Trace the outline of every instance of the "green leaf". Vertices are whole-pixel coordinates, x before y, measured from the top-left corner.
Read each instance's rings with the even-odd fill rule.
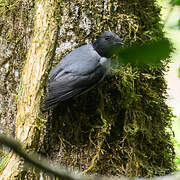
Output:
[[[177,27],[178,25],[179,30],[180,28],[180,18],[178,21]]]
[[[170,3],[170,4],[175,5],[176,5],[180,6],[180,0],[171,0]]]
[[[129,47],[122,48],[116,49],[116,51],[115,53],[118,57],[120,63],[127,63],[152,64],[156,64],[160,62],[162,60],[168,58],[172,50],[172,46],[169,40],[167,39],[161,39],[163,40],[153,41],[149,41],[143,44],[136,44]]]
[[[8,160],[9,156],[7,154],[2,160],[1,162],[0,160],[0,171],[4,168]]]
[[[175,29],[176,29],[180,30],[180,19],[179,19],[176,25],[170,26],[170,28]]]
[[[178,76],[180,79],[180,68],[179,66],[178,72]],[[180,145],[179,146],[180,148]]]

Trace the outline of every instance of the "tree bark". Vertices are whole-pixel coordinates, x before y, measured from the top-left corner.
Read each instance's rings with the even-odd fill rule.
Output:
[[[16,137],[23,145],[25,149],[37,150],[39,139],[39,135],[42,130],[42,120],[40,108],[41,99],[44,92],[45,77],[47,77],[47,72],[50,62],[51,58],[53,57],[55,45],[57,34],[57,23],[55,15],[56,13],[57,2],[54,0],[44,0],[46,1],[37,0],[35,3],[36,10],[35,12],[34,31],[26,59],[19,88],[19,93],[17,99],[17,106],[16,129]],[[23,169],[19,166],[23,164],[22,160],[13,153],[10,153],[9,159],[7,165],[1,175],[1,179],[14,179],[15,177],[19,177]]]
[[[55,17],[55,1],[42,1],[38,0],[36,4],[35,16],[34,31],[24,68],[18,92],[19,92],[17,99],[18,107],[16,136],[23,144],[26,149],[37,150],[45,155],[54,162],[63,164],[73,169],[77,169],[84,173],[93,173],[113,175],[140,176],[146,176],[162,175],[170,173],[174,171],[174,150],[172,142],[172,132],[166,129],[171,129],[171,124],[172,112],[166,104],[166,83],[163,75],[169,60],[162,60],[162,64],[155,66],[148,65],[144,67],[140,65],[127,65],[117,66],[111,71],[111,75],[104,80],[97,88],[65,104],[62,104],[48,114],[47,122],[43,124],[39,115],[40,111],[40,100],[45,91],[43,91],[45,70],[49,63],[45,60],[51,59],[56,33],[56,28],[55,19],[60,16],[57,23],[61,24],[58,36],[58,42],[59,46],[56,50],[54,65],[60,61],[64,56],[74,48],[94,40],[96,36],[106,31],[111,31],[117,33],[123,40],[126,45],[132,44],[134,42],[143,42],[150,39],[155,40],[164,37],[161,22],[159,15],[160,10],[154,0],[126,0],[118,1],[116,0],[104,1],[95,0],[91,1],[87,0],[81,1],[61,0],[58,9],[62,12]],[[15,61],[13,57],[10,62],[13,68],[9,69],[6,74],[6,67],[3,73],[5,87],[3,91],[8,91],[8,96],[0,96],[5,105],[8,100],[12,100],[12,91],[14,84],[18,84],[19,79],[12,83],[11,80],[16,75],[11,76],[13,72],[11,69],[17,69],[19,61]],[[3,172],[3,178],[7,178],[7,174],[9,174],[9,178],[15,175],[20,175],[19,167],[22,161],[11,152],[9,161],[7,166]],[[4,108],[2,118],[11,122],[16,111],[9,104],[8,108]],[[23,48],[19,50],[14,49],[15,58],[23,60]],[[10,132],[10,129],[2,130],[6,127],[4,122],[0,129],[5,132]],[[8,58],[2,61],[2,65],[7,66]],[[11,34],[6,36],[6,41],[10,40]],[[16,16],[17,10],[12,17],[12,22]],[[24,25],[19,31],[23,31],[27,25]],[[38,173],[32,176],[38,178]],[[27,19],[23,15],[20,19]],[[17,7],[17,3],[15,5],[9,7]],[[17,36],[14,42],[19,40]],[[24,41],[20,41],[23,45]]]
[[[75,169],[79,169],[83,173],[93,173],[113,175],[140,176],[150,176],[167,174],[174,171],[174,152],[173,145],[171,141],[172,135],[172,131],[166,132],[167,128],[171,129],[171,124],[172,112],[166,104],[166,84],[163,74],[169,60],[162,60],[163,63],[157,66],[127,65],[115,66],[110,75],[98,87],[83,95],[74,99],[68,103],[59,105],[52,113],[48,120],[46,127],[44,144],[41,151],[47,154],[49,158],[56,162],[60,162]],[[106,31],[111,31],[116,33],[122,37],[124,43],[128,45],[136,41],[140,43],[150,39],[156,40],[164,37],[159,15],[160,10],[154,1],[144,0],[133,1],[127,0],[118,1],[114,0],[108,1],[62,1],[61,27],[58,41],[59,45],[54,63],[59,62],[60,59],[72,49],[83,44],[88,43],[94,40],[96,36]]]

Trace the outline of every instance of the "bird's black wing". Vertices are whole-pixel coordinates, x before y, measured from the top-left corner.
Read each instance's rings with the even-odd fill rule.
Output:
[[[71,72],[66,72],[60,80],[54,81],[49,84],[48,93],[48,97],[45,101],[45,105],[44,109],[45,111],[52,107],[57,105],[60,102],[65,101],[75,96],[77,96],[83,93],[97,85],[104,77],[105,76],[105,72],[104,67],[99,64],[90,74],[80,75],[74,74]]]
[[[45,111],[59,103],[60,102],[65,101],[75,96],[79,95],[97,85],[99,81],[101,81],[104,77],[106,73],[106,69],[107,67],[103,64],[106,60],[106,58],[102,58],[93,48],[91,45],[86,45],[79,48],[78,48],[73,51],[64,58],[62,60],[56,67],[51,70],[50,75],[50,80],[48,90],[48,97],[45,101]]]

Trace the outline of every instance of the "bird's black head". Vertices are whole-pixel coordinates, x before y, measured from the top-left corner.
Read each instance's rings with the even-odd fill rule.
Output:
[[[96,40],[93,44],[94,49],[98,52],[99,55],[103,57],[107,57],[107,58],[111,56],[114,52],[113,49],[115,49],[122,46],[123,44],[120,38],[117,34],[110,32],[106,32],[102,34],[96,39]]]

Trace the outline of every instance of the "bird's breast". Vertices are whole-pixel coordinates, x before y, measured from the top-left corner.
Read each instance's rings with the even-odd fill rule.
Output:
[[[100,59],[100,63],[105,70],[105,71],[107,75],[110,71],[110,59],[103,57]]]

